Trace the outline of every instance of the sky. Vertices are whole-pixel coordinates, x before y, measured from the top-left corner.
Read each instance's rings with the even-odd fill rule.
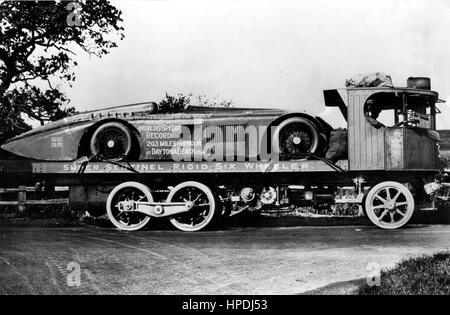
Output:
[[[311,0],[287,1],[231,0],[185,1],[165,0],[113,0],[113,4],[122,11],[126,38],[108,55],[100,59],[83,54],[78,54],[77,80],[71,88],[65,88],[73,106],[80,111],[137,102],[161,100],[166,92],[170,94],[189,93],[233,101],[234,107],[278,108],[320,115],[335,127],[343,126],[345,122],[338,112],[324,107],[322,90],[344,87],[345,79],[361,73],[382,72],[390,74],[395,86],[405,86],[408,76],[427,76],[432,78],[432,89],[440,92],[440,98],[450,100],[450,84],[447,80],[450,74],[450,1],[444,0],[423,1],[409,0]],[[442,113],[438,118],[438,129],[450,128],[450,108],[446,104],[440,106]]]

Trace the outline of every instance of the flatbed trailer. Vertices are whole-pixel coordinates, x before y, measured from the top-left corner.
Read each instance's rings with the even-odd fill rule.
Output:
[[[104,203],[111,218],[114,212],[114,198],[122,191],[130,195],[134,192],[143,196],[142,200],[129,203],[122,201],[121,207],[132,207],[135,212],[143,215],[138,221],[125,224],[118,218],[115,224],[122,229],[134,230],[142,227],[152,217],[168,217],[172,222],[177,215],[181,218],[184,213],[191,213],[193,194],[200,194],[206,203],[214,204],[213,215],[197,222],[179,219],[172,223],[181,230],[194,231],[201,229],[205,223],[245,211],[261,211],[277,208],[291,208],[297,206],[313,206],[317,207],[341,204],[351,204],[359,206],[361,212],[368,207],[379,207],[377,199],[397,198],[399,203],[406,212],[400,212],[406,216],[412,216],[416,204],[413,196],[422,196],[423,179],[434,177],[438,173],[433,170],[395,170],[391,171],[369,170],[349,170],[349,160],[340,160],[335,163],[325,160],[297,160],[293,161],[217,162],[186,162],[150,161],[128,162],[53,162],[37,161],[31,163],[33,176],[53,185],[65,185],[70,187],[69,201],[72,207],[85,209],[95,213],[95,209],[104,214]],[[378,197],[371,197],[371,203],[366,201],[375,186]]]
[[[34,174],[120,174],[124,173],[145,174],[186,174],[235,173],[255,173],[259,174],[276,173],[286,173],[311,172],[315,173],[332,172],[336,172],[339,168],[342,172],[348,170],[348,160],[342,160],[334,165],[320,160],[300,160],[298,161],[287,161],[267,162],[263,161],[247,162],[208,162],[204,161],[192,162],[171,162],[167,161],[161,162],[154,161],[126,162],[90,162],[86,163],[54,162],[32,162],[32,169]]]
[[[156,183],[167,184],[177,182],[177,179],[202,180],[210,182],[220,178],[222,183],[263,181],[295,185],[352,185],[358,177],[370,186],[382,179],[397,180],[419,184],[427,177],[432,177],[438,174],[437,170],[422,169],[374,170],[349,170],[349,160],[340,160],[335,163],[323,160],[293,160],[291,161],[219,162],[208,162],[204,161],[196,162],[143,161],[133,162],[32,162],[31,166],[34,177],[45,179],[57,185],[68,185],[87,184],[101,180],[106,182],[138,179],[146,181],[152,180]],[[314,177],[314,183],[309,182]]]

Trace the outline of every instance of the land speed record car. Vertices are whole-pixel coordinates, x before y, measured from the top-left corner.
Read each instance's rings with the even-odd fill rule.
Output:
[[[178,113],[161,113],[156,103],[148,102],[115,107],[80,113],[29,131],[9,140],[2,145],[3,149],[23,157],[46,161],[74,161],[83,157],[98,161],[164,161],[197,159],[204,160],[212,156],[217,160],[227,160],[231,158],[240,160],[259,159],[276,154],[282,160],[297,159],[307,159],[313,156],[323,156],[327,149],[332,128],[323,119],[303,113],[288,112],[280,109],[227,108],[194,106],[190,106]]]

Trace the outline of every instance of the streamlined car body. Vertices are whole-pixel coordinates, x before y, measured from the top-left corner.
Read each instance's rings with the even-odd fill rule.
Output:
[[[150,102],[109,108],[77,114],[32,130],[7,141],[1,148],[20,156],[45,161],[73,161],[83,157],[98,161],[185,160],[253,160],[266,158],[277,152],[283,159],[300,158],[308,158],[308,154],[323,155],[327,147],[331,127],[320,118],[301,113],[291,113],[278,109],[227,108],[191,106],[178,113],[159,113],[157,104]]]

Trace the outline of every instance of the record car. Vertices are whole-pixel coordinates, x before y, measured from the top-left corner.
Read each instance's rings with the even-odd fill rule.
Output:
[[[45,161],[73,161],[85,156],[91,160],[110,161],[172,160],[189,159],[202,160],[212,158],[216,160],[235,159],[242,160],[263,158],[262,151],[268,154],[276,152],[282,159],[307,158],[309,154],[323,155],[327,148],[331,127],[321,118],[302,113],[293,113],[278,109],[229,108],[190,106],[178,113],[161,113],[156,103],[148,102],[108,108],[77,114],[32,130],[9,140],[1,148],[20,156]]]

